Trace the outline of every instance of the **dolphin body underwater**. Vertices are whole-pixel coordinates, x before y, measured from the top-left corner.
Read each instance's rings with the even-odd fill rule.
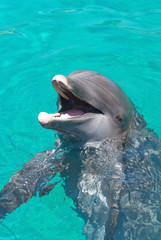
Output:
[[[36,154],[29,162],[25,163],[23,169],[15,173],[7,184],[2,189],[0,195],[0,217],[3,218],[22,204],[27,202],[31,197],[37,195],[42,196],[50,193],[56,184],[53,179],[59,172],[66,194],[73,199],[78,213],[83,217],[85,224],[83,231],[87,239],[93,240],[114,239],[118,240],[125,239],[161,239],[161,140],[154,132],[146,127],[146,123],[142,115],[137,112],[133,104],[119,86],[106,77],[96,72],[83,70],[73,72],[66,77],[62,75],[55,76],[52,81],[53,86],[58,94],[58,112],[54,114],[40,113],[38,117],[39,122],[44,128],[56,130],[58,134],[58,138],[55,143],[55,149]]]

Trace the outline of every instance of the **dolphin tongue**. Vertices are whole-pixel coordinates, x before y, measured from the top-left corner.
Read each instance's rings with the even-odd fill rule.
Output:
[[[61,115],[72,116],[76,116],[81,115],[85,113],[86,112],[80,109],[73,109],[66,111],[66,112],[61,114]]]
[[[61,113],[60,116],[61,119],[67,119],[71,117],[83,115],[85,112],[83,110],[79,109],[72,109]]]

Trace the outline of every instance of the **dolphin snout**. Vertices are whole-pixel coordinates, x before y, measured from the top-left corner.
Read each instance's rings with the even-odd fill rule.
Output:
[[[60,83],[60,82],[64,84],[64,85],[68,87],[69,85],[69,83],[68,78],[63,75],[57,75],[55,76],[54,76],[52,80],[52,84],[54,84],[54,82]]]

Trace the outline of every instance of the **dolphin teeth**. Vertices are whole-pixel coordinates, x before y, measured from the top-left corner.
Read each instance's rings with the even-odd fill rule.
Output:
[[[54,114],[54,118],[58,118],[65,119],[70,118],[70,116],[64,113],[60,113],[58,112]]]
[[[61,114],[57,112],[57,113],[54,114],[54,117],[60,117],[61,115]]]

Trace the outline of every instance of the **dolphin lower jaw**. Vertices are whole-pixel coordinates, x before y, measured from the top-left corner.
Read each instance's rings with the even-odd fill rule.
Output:
[[[113,125],[109,123],[113,120],[109,117],[111,116],[106,116],[102,114],[88,113],[76,118],[66,119],[61,118],[55,119],[53,119],[53,114],[51,114],[52,116],[52,120],[47,123],[41,124],[44,128],[51,129],[52,129],[58,132],[59,134],[60,139],[64,139],[68,142],[91,143],[96,142],[100,142],[108,138],[113,138],[118,137],[121,133],[121,129],[116,127],[108,127]],[[47,113],[44,113],[44,117],[45,115]]]

